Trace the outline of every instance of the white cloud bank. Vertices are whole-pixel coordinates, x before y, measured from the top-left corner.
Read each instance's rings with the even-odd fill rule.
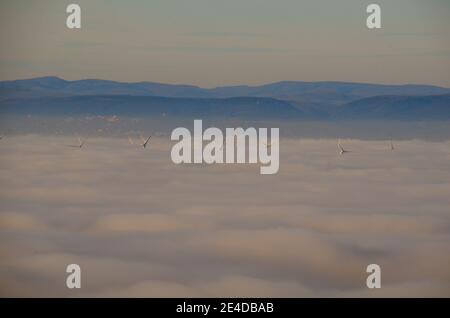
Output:
[[[146,151],[129,145],[125,139],[91,138],[83,149],[65,147],[72,142],[66,137],[47,137],[30,135],[6,138],[0,142],[0,296],[116,296],[135,297],[277,296],[294,297],[331,296],[450,296],[450,142],[400,141],[391,152],[388,143],[377,141],[342,140],[351,152],[344,156],[337,155],[336,140],[286,139],[281,142],[280,171],[276,176],[259,175],[257,165],[173,165],[170,159],[170,142],[156,138]],[[65,266],[71,263],[80,264],[82,271],[82,289],[76,291],[65,288]],[[382,266],[382,289],[374,291],[365,287],[365,268],[371,262]]]

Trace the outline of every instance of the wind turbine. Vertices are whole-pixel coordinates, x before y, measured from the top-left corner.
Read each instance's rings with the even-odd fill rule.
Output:
[[[338,139],[338,147],[340,150],[340,155],[344,155],[342,154],[347,153],[350,152],[346,150],[341,146],[340,139]]]
[[[141,139],[143,143],[140,145],[144,148],[146,148],[146,147],[149,141],[152,136],[151,135],[145,140],[141,135]]]
[[[87,139],[88,138],[86,138],[82,140],[79,136],[78,139],[78,145],[69,145],[67,146],[75,148],[79,148],[81,149],[84,145]]]

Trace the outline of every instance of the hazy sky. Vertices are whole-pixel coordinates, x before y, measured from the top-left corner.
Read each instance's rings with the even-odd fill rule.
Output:
[[[155,0],[148,1],[138,0],[120,1],[116,0],[38,1],[2,0],[0,6],[0,80],[56,75],[67,79],[100,78],[124,81],[149,81],[196,84],[207,87],[234,84],[258,84],[283,80],[321,81],[326,80],[388,83],[421,83],[450,86],[450,0],[406,0],[386,1],[344,0],[340,1],[322,0]],[[382,6],[382,30],[368,30],[365,25],[367,5],[374,2]],[[66,29],[66,6],[73,2],[80,4],[82,11],[82,30]]]

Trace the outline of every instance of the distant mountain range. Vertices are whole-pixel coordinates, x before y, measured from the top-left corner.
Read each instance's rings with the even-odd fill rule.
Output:
[[[443,95],[415,96],[380,96],[362,99],[347,104],[338,110],[334,117],[346,119],[388,119],[392,118],[409,120],[420,119],[427,119],[438,120],[436,119],[450,120],[450,93]]]
[[[177,98],[122,95],[94,95],[89,96],[49,97],[3,100],[0,112],[6,114],[37,115],[56,116],[99,115],[106,116],[110,115],[125,116],[168,116],[191,117],[220,117],[265,118],[284,119],[301,117],[304,113],[288,102],[270,98],[246,97],[228,98],[222,99],[214,98]]]
[[[0,114],[69,115],[73,116],[87,114],[133,116],[180,116],[185,117],[216,116],[252,118],[313,119],[395,119],[410,120],[441,119],[450,120],[450,88],[422,85],[387,85],[335,82],[281,82],[259,86],[238,86],[220,87],[207,89],[188,85],[163,84],[150,82],[124,83],[102,80],[88,80],[68,81],[55,77],[42,77],[32,79],[0,82]]]

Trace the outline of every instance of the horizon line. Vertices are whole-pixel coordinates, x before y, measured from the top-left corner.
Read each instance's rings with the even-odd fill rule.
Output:
[[[40,76],[23,78],[8,80],[0,80],[0,83],[7,82],[14,82],[32,80],[49,78],[53,78],[68,82],[91,81],[105,81],[124,84],[141,84],[145,83],[152,84],[158,84],[174,86],[188,86],[207,90],[211,90],[220,88],[241,87],[248,87],[252,88],[282,83],[313,83],[317,84],[324,83],[349,84],[367,85],[388,86],[426,86],[446,89],[450,89],[450,87],[443,86],[439,85],[427,84],[408,83],[398,84],[392,84],[368,82],[338,81],[334,80],[307,81],[303,80],[282,80],[256,85],[240,84],[213,86],[215,87],[205,87],[197,85],[192,84],[178,83],[172,83],[152,81],[122,81],[98,78],[84,78],[72,80],[68,80],[63,77],[55,75],[47,75],[45,76]]]

